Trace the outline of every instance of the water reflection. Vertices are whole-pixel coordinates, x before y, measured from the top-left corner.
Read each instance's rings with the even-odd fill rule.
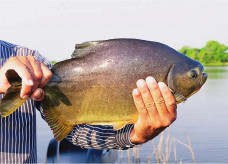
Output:
[[[209,77],[209,78],[214,79],[224,79],[228,78],[228,67],[226,66],[222,67],[205,67],[205,71],[204,72],[208,73]]]

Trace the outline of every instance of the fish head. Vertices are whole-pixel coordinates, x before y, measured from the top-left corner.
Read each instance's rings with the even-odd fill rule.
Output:
[[[188,96],[189,97],[200,90],[200,89],[206,81],[208,76],[207,73],[204,73],[204,69],[203,65],[199,62],[191,59],[186,60],[186,61],[178,63],[172,65],[168,74],[167,81],[168,86],[171,90],[175,98],[177,103],[179,103],[187,100]]]

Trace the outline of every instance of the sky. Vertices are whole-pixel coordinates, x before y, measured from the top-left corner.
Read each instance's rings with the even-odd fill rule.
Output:
[[[199,48],[205,45],[208,40],[216,40],[223,44],[228,45],[228,0],[213,0],[209,1],[205,0],[180,0],[176,1],[170,0],[106,0],[22,0],[0,0],[0,39],[37,50],[50,60],[58,61],[70,58],[76,43],[80,43],[90,41],[118,38],[134,38],[155,41],[164,43],[177,50],[184,46],[197,47]]]

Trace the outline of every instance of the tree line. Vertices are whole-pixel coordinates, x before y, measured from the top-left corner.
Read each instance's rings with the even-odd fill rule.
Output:
[[[200,48],[191,48],[187,46],[181,47],[183,48],[179,50],[180,53],[184,54],[189,57],[202,63],[202,64],[209,65],[228,65],[228,46],[227,46],[216,41],[210,40],[212,41],[208,41],[204,47]]]

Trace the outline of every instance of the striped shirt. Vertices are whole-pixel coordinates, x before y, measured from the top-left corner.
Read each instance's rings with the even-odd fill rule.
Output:
[[[29,99],[20,107],[13,113],[7,117],[4,118],[0,116],[0,163],[37,163],[37,154],[36,121],[36,109],[40,110],[40,103],[33,100]],[[115,132],[111,126],[99,125],[90,125],[84,124],[82,125],[76,125],[66,138],[71,142],[76,145],[80,146],[83,148],[88,148],[103,149],[107,148],[122,149],[126,149],[135,145],[130,142],[130,132],[133,126],[132,124],[127,125],[122,129]],[[0,40],[0,68],[7,60],[7,59],[13,56],[24,56],[33,55],[35,59],[40,61],[46,65],[47,67],[51,68],[50,62],[44,57],[40,55],[38,51],[31,50],[27,48],[8,43]],[[0,99],[5,95],[0,94]]]

